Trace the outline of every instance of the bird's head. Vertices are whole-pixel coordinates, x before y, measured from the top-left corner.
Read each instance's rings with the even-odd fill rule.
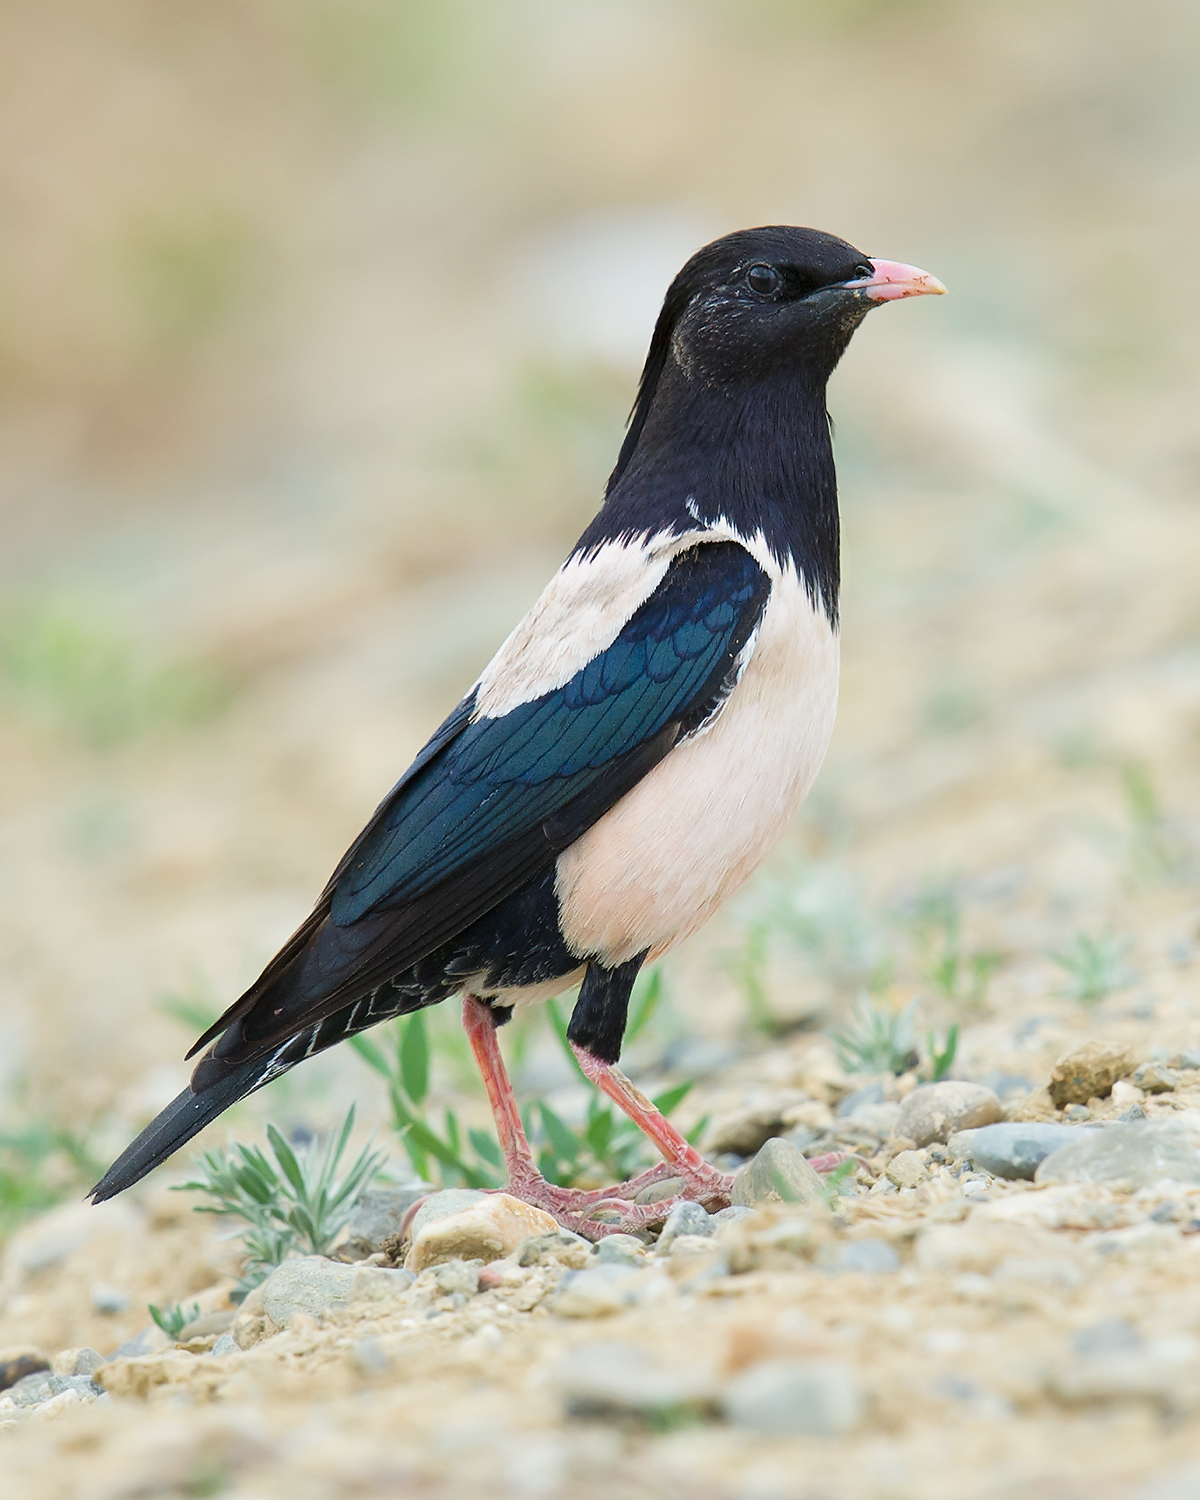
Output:
[[[835,236],[806,228],[771,226],[732,233],[707,245],[691,257],[671,283],[656,324],[625,442],[608,487],[610,492],[629,461],[664,384],[685,401],[687,389],[733,394],[773,379],[804,386],[823,404],[824,386],[860,322],[873,307],[904,297],[945,292],[942,282],[913,266],[872,258]]]
[[[841,239],[812,229],[773,226],[732,233],[703,248],[688,261],[670,286],[654,337],[662,355],[673,359],[687,377],[722,387],[754,382],[774,372],[802,374],[823,386],[866,312],[888,300],[945,291],[939,280],[914,267],[871,258]]]

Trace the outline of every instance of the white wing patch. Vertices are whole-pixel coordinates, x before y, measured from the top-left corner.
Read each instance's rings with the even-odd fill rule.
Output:
[[[562,686],[613,643],[633,614],[656,591],[674,557],[701,542],[733,541],[745,547],[773,579],[781,574],[778,562],[771,556],[761,532],[749,539],[739,534],[722,517],[681,534],[669,530],[623,538],[568,560],[497,652],[478,680],[475,719],[501,717],[520,705]]]

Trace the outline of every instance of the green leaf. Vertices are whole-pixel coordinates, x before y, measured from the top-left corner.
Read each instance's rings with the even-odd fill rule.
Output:
[[[692,1145],[696,1145],[703,1135],[712,1118],[710,1114],[705,1114],[690,1131],[685,1132],[685,1139]]]
[[[369,1066],[386,1079],[391,1080],[394,1072],[380,1049],[371,1039],[361,1034],[349,1038],[350,1044]]]
[[[687,1081],[671,1088],[658,1095],[652,1101],[655,1106],[664,1116],[668,1116],[684,1099],[694,1086],[694,1081]]]
[[[418,1106],[426,1099],[429,1082],[429,1046],[424,1014],[419,1010],[409,1020],[405,1026],[399,1052],[400,1078],[402,1085],[410,1100]]]
[[[568,1036],[568,1023],[557,1000],[552,998],[546,1005],[546,1013],[551,1022],[552,1028],[566,1057],[569,1061],[574,1071],[592,1087],[591,1083],[586,1077],[571,1046]]]
[[[542,1124],[551,1147],[561,1161],[572,1166],[580,1154],[580,1142],[577,1136],[544,1101],[539,1108]]]
[[[648,1024],[660,1006],[663,996],[663,976],[661,967],[655,967],[646,975],[640,995],[635,997],[631,1015],[626,1029],[625,1040],[632,1043]]]
[[[504,1164],[503,1154],[496,1140],[484,1130],[472,1128],[468,1132],[468,1137],[477,1154],[487,1162],[497,1168],[502,1168]]]

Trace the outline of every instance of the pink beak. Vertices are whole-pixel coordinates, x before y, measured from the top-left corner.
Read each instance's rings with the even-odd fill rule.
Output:
[[[946,289],[942,282],[932,275],[914,266],[880,259],[872,259],[870,263],[875,271],[872,277],[846,283],[848,287],[862,289],[873,301],[884,302],[912,296],[945,294]]]

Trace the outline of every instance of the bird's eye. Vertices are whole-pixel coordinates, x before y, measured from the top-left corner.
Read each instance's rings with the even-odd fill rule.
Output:
[[[750,266],[746,273],[746,281],[752,291],[759,294],[768,295],[777,291],[781,283],[781,278],[778,271],[772,266],[760,263]]]
[[[875,275],[875,267],[870,262],[865,262],[855,266],[855,277],[869,279]]]

